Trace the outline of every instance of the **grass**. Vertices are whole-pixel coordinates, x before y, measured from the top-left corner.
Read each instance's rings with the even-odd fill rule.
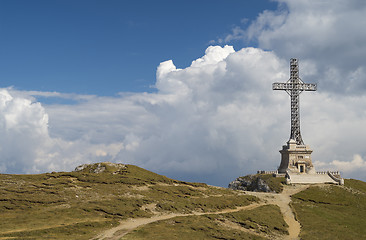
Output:
[[[283,191],[283,184],[285,184],[285,177],[275,177],[271,174],[258,174],[268,185],[274,192],[279,193]]]
[[[247,205],[257,200],[255,197],[247,196],[231,190],[220,188],[212,187],[202,183],[191,183],[174,180],[154,173],[132,165],[118,166],[101,163],[100,165],[105,168],[105,172],[95,173],[97,165],[90,165],[81,171],[75,172],[69,172],[49,173],[33,175],[12,175],[0,174],[0,238],[35,239],[90,239],[102,231],[117,225],[120,220],[128,218],[143,217],[148,217],[153,215],[152,209],[144,207],[148,205],[155,205],[154,211],[165,212],[189,213],[195,211],[213,212],[225,208],[233,208]]]
[[[188,186],[150,186],[151,190],[141,194],[151,199],[160,199],[156,206],[158,211],[162,211],[186,213],[190,213],[193,211],[211,212],[229,208],[234,208],[238,206],[244,206],[248,205],[252,202],[257,201],[256,197],[245,195],[240,195],[233,191],[228,189],[208,188],[202,188],[198,191]]]
[[[132,165],[111,165],[103,163],[90,165],[81,171],[73,172],[57,172],[34,175],[12,175],[0,174],[0,239],[90,239],[103,231],[118,225],[120,220],[141,217],[149,217],[157,213],[185,213],[202,212],[208,214],[197,216],[179,217],[146,225],[127,235],[126,239],[250,239],[277,238],[287,233],[287,227],[277,206],[267,205],[255,209],[224,214],[212,214],[220,210],[245,206],[259,200],[255,197],[246,195],[239,191],[209,186],[203,183],[192,183],[179,181],[165,177]],[[292,206],[302,226],[301,239],[366,239],[366,183],[352,179],[345,181],[345,186],[326,185],[313,187],[292,196]],[[261,174],[261,178],[277,192],[281,192],[283,179]],[[104,168],[103,172],[95,173],[100,167]]]
[[[177,217],[167,220],[151,223],[139,228],[122,238],[130,240],[147,239],[266,239],[269,237],[279,236],[283,234],[287,234],[287,226],[278,207],[273,205],[266,205],[252,210],[242,211],[233,213],[219,214],[210,214],[198,216],[181,217]]]
[[[45,225],[38,228],[33,228],[24,229],[17,231],[13,231],[9,233],[2,234],[1,238],[4,239],[51,239],[89,239],[93,236],[97,234],[101,230],[115,226],[117,223],[113,221],[100,221],[95,221],[73,222],[69,224],[55,225]]]
[[[366,183],[356,180],[345,180],[345,187],[332,185],[319,187],[315,186],[297,194],[292,197],[293,202],[292,205],[302,226],[301,239],[314,239],[314,235],[318,239],[366,239]]]
[[[282,215],[278,206],[274,205],[265,205],[252,210],[224,214],[223,216],[229,220],[239,224],[244,227],[259,230],[256,232],[262,232],[268,234],[288,234],[287,230],[288,226],[284,220]]]

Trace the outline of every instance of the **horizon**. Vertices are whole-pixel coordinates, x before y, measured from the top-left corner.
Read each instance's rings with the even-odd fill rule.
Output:
[[[366,169],[366,93],[365,45],[366,33],[360,31],[366,22],[366,3],[360,0],[311,2],[305,0],[296,2],[285,0],[245,2],[237,0],[222,1],[179,2],[172,4],[165,0],[128,2],[114,1],[30,1],[18,0],[0,2],[1,57],[0,88],[0,173],[35,173],[72,170],[81,164],[107,161],[135,165],[168,177],[184,181],[199,182],[225,187],[237,177],[255,173],[259,170],[276,170],[281,160],[279,151],[288,140],[290,133],[290,101],[286,92],[272,92],[272,82],[286,82],[289,78],[290,57],[299,59],[300,78],[305,82],[318,83],[318,92],[300,95],[301,132],[304,142],[314,150],[312,157],[316,170],[340,170],[343,178],[354,178],[366,181],[366,177],[363,173]]]

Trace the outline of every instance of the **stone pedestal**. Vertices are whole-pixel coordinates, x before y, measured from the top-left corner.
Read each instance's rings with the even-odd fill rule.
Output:
[[[316,174],[315,169],[312,163],[311,158],[311,153],[313,152],[308,145],[297,145],[295,140],[291,139],[286,143],[288,144],[283,146],[282,150],[280,150],[281,156],[281,163],[278,169],[278,173],[286,173],[286,171],[303,174]]]

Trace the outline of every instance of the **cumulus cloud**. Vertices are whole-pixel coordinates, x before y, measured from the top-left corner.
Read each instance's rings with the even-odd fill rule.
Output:
[[[170,61],[161,63],[157,70],[156,93],[138,93],[113,97],[85,97],[76,104],[51,104],[42,106],[27,99],[26,92],[18,92],[13,89],[3,90],[2,105],[13,105],[17,111],[2,107],[2,115],[9,119],[19,119],[22,115],[22,122],[12,121],[13,125],[3,124],[3,133],[11,126],[22,135],[10,134],[25,141],[22,145],[9,144],[9,149],[13,149],[11,157],[0,159],[16,159],[20,166],[28,166],[27,168],[13,168],[21,172],[33,172],[57,170],[70,170],[77,165],[86,162],[109,161],[131,163],[169,176],[186,180],[202,181],[223,186],[237,176],[252,173],[260,169],[276,169],[280,161],[280,155],[278,151],[287,140],[289,132],[289,98],[285,92],[273,92],[270,87],[273,82],[286,81],[289,76],[289,62],[278,57],[272,52],[254,48],[247,48],[236,52],[231,46],[219,47],[208,47],[204,56],[192,62],[191,66],[180,70]],[[363,127],[366,121],[366,113],[356,109],[366,109],[366,97],[358,96],[344,96],[338,97],[321,91],[316,93],[303,93],[301,97],[303,134],[304,140],[314,148],[313,158],[319,168],[335,160],[346,161],[357,152],[364,154],[363,145],[365,141],[366,131]],[[2,160],[2,171],[11,171],[11,160]],[[26,149],[28,158],[22,158]],[[2,150],[0,154],[8,154]],[[14,98],[10,95],[23,97]],[[9,138],[4,136],[3,141]]]
[[[266,148],[262,144],[272,147],[276,146],[265,136],[273,123],[270,119],[279,107],[278,100],[287,97],[278,95],[273,95],[269,83],[279,80],[287,75],[283,70],[287,68],[287,63],[278,59],[273,53],[251,48],[235,52],[232,47],[208,47],[204,57],[192,62],[191,66],[184,69],[177,70],[170,61],[161,63],[157,71],[157,84],[159,100],[155,99],[153,103],[145,103],[145,109],[154,114],[159,128],[148,130],[148,134],[138,139],[139,147],[132,151],[121,150],[119,157],[146,166],[150,169],[183,175],[202,180],[221,182],[227,182],[234,175],[242,175],[244,170],[256,171],[259,166],[266,167],[268,156],[277,152],[257,151],[253,149]],[[266,102],[278,103],[277,107],[270,109],[265,106]],[[273,168],[277,166],[277,161],[270,163]],[[263,94],[257,95],[257,91],[263,91]],[[262,115],[268,113],[268,118]],[[216,180],[210,176],[215,175]]]
[[[41,161],[42,157],[41,152],[49,140],[48,135],[48,116],[40,103],[34,103],[29,99],[14,97],[10,95],[8,91],[4,89],[0,91],[0,146],[1,155],[0,159],[0,170],[4,172],[38,172],[39,170],[35,161]]]
[[[366,162],[360,155],[356,154],[354,156],[352,161],[343,161],[335,160],[330,163],[336,167],[336,168],[340,168],[344,170],[342,171],[349,172],[353,172],[356,170],[360,170],[365,171],[366,169]]]
[[[47,104],[43,106],[25,99],[27,93],[9,89],[10,94],[26,101],[29,106],[37,106],[47,119],[38,126],[45,129],[34,143],[39,145],[37,154],[28,159],[29,165],[37,166],[37,171],[53,169],[67,170],[85,161],[111,160],[132,163],[173,177],[180,176],[187,180],[194,179],[224,185],[235,176],[262,168],[267,167],[269,156],[276,152],[257,151],[258,147],[264,149],[262,144],[278,148],[267,135],[272,125],[281,119],[271,121],[269,117],[263,117],[263,114],[274,115],[279,107],[281,99],[287,99],[284,95],[273,95],[270,86],[271,82],[280,80],[287,75],[287,63],[279,59],[272,53],[253,48],[248,48],[237,52],[230,46],[221,47],[213,46],[207,49],[203,57],[193,61],[190,67],[178,70],[171,61],[161,63],[157,70],[156,93],[137,93],[114,98],[110,97],[96,97],[84,98],[75,104]],[[44,96],[50,93],[29,92],[30,95]],[[271,102],[277,105],[273,108],[268,108],[264,105]],[[5,171],[9,170],[9,163],[5,161]],[[272,168],[277,166],[277,161],[270,163]],[[257,91],[264,91],[264,94],[257,95]],[[21,108],[17,115],[24,114]],[[51,94],[50,97],[63,95]],[[30,132],[34,127],[28,127]],[[20,172],[25,170],[18,168]]]
[[[317,166],[318,165],[319,169],[332,170],[342,169],[344,175],[348,176],[350,178],[360,179],[364,179],[364,173],[366,170],[366,162],[362,156],[358,154],[355,154],[352,159],[353,160],[346,161],[334,160],[328,163],[322,162],[316,162]]]
[[[248,27],[243,27],[235,26],[231,33],[224,38],[227,44],[234,40],[241,39],[245,42],[256,42],[260,48],[275,51],[278,56],[282,58],[289,59],[293,57],[301,59],[305,66],[309,64],[313,66],[313,72],[304,72],[318,79],[321,87],[326,91],[348,94],[362,94],[366,89],[366,76],[364,64],[364,60],[366,53],[366,32],[362,30],[366,23],[366,2],[361,0],[352,0],[348,1],[338,0],[328,0],[318,1],[302,0],[298,1],[286,0],[277,0],[278,4],[278,9],[274,11],[266,10],[259,14],[258,18],[252,22]]]

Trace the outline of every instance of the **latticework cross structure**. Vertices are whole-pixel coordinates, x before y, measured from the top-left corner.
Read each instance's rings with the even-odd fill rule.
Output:
[[[297,59],[292,58],[290,61],[290,79],[285,83],[273,83],[273,90],[284,90],[290,95],[291,101],[291,130],[290,139],[294,139],[297,145],[304,145],[301,135],[300,130],[300,123],[299,100],[299,96],[302,91],[316,91],[318,85],[310,83],[304,83],[299,77],[299,72],[298,63]]]

